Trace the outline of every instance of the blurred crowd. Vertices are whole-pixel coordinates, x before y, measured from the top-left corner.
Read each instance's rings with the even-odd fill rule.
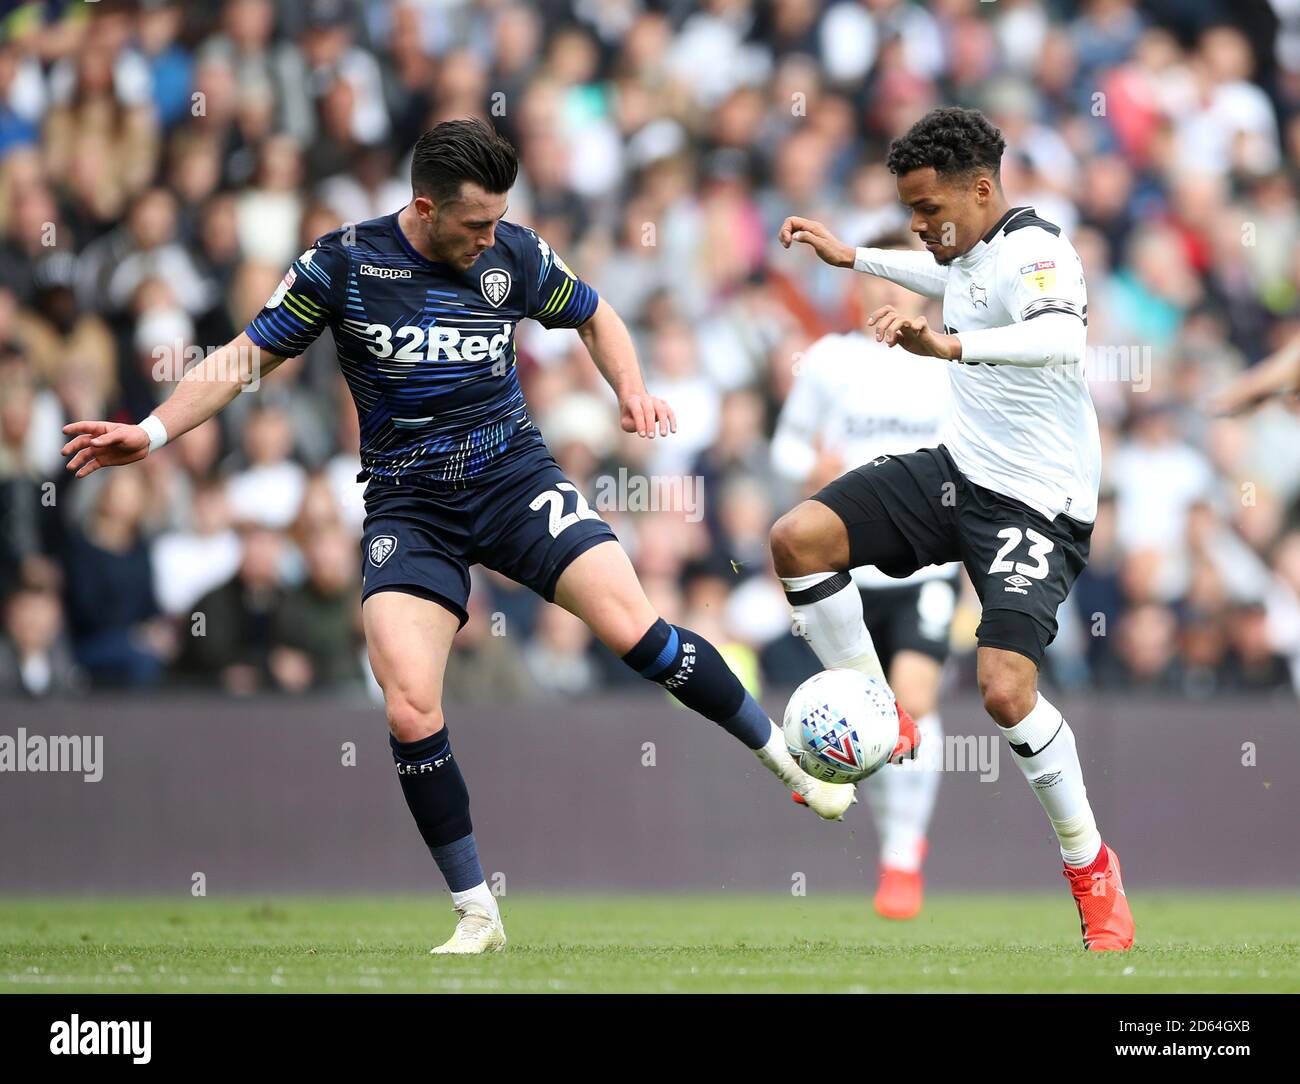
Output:
[[[1155,690],[1180,695],[1300,688],[1300,416],[1280,403],[1239,419],[1209,416],[1205,397],[1300,332],[1300,2],[940,0],[541,0],[283,1],[54,0],[17,5],[0,28],[0,693],[40,695],[119,686],[373,693],[360,631],[358,424],[326,335],[219,416],[138,465],[72,481],[61,468],[62,424],[87,417],[136,422],[167,396],[174,375],[159,358],[223,345],[261,308],[292,258],[329,229],[396,210],[409,199],[409,152],[420,133],[442,119],[481,115],[519,147],[522,167],[508,217],[533,226],[630,324],[651,389],[674,405],[681,427],[671,440],[641,441],[620,433],[611,398],[573,331],[520,328],[519,367],[534,416],[561,465],[619,534],[661,614],[713,638],[750,684],[791,685],[816,669],[770,569],[767,529],[803,493],[776,479],[769,440],[804,350],[820,336],[861,322],[860,279],[774,241],[786,214],[818,218],[853,244],[905,227],[883,156],[890,141],[935,104],[980,107],[1007,136],[1006,195],[1062,226],[1083,256],[1090,290],[1091,385],[1103,429],[1105,476],[1090,565],[1067,604],[1045,669],[1057,686]],[[574,695],[637,680],[569,615],[480,568],[446,679],[449,700]],[[954,682],[970,681],[977,606],[968,585],[954,628]],[[615,484],[624,479],[690,481],[643,502]]]

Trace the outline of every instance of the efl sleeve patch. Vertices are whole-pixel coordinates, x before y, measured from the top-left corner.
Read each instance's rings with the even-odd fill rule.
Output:
[[[1019,272],[1022,281],[1025,286],[1039,292],[1044,292],[1051,289],[1056,284],[1056,263],[1051,260],[1042,260],[1021,266]]]

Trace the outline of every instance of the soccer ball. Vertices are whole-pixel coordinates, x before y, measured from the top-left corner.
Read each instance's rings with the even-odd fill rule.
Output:
[[[871,775],[885,764],[899,740],[899,719],[894,695],[885,683],[855,670],[835,668],[818,673],[797,688],[788,703],[783,720],[784,737],[790,753],[805,772],[819,780],[836,783],[854,783]]]

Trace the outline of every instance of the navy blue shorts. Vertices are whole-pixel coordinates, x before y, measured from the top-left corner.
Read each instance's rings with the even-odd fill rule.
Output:
[[[435,600],[459,616],[462,628],[467,620],[471,565],[481,564],[553,601],[556,584],[563,570],[585,550],[617,537],[575,488],[545,447],[524,454],[499,478],[450,492],[415,479],[396,482],[372,476],[364,495],[366,511],[362,542],[363,569],[362,600],[380,590],[398,590]]]

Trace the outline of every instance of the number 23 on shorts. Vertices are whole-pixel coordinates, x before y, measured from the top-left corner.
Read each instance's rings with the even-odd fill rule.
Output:
[[[1006,540],[996,555],[988,570],[991,575],[1014,573],[1033,579],[1040,580],[1047,576],[1049,569],[1046,557],[1054,548],[1054,541],[1032,528],[1007,527],[999,531],[997,537]],[[1030,543],[1025,555],[1032,563],[1010,560],[1009,556],[1020,544],[1023,539]]]

